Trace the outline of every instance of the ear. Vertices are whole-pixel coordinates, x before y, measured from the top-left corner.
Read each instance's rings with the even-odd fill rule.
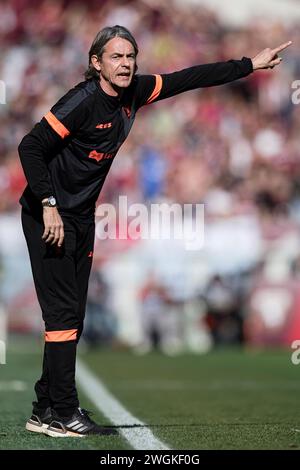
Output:
[[[95,68],[99,73],[101,69],[100,62],[100,61],[96,55],[92,55],[91,58],[91,62],[94,68]]]

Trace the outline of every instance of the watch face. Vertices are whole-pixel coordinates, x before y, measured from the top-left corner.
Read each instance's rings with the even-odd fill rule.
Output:
[[[55,206],[56,204],[56,200],[53,196],[49,198],[48,201],[50,206]]]

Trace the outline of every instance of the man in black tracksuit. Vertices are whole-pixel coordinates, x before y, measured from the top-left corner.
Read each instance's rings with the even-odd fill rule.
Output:
[[[80,83],[63,96],[21,142],[19,146],[19,154],[28,184],[20,200],[22,207],[22,224],[28,247],[35,285],[45,324],[45,344],[42,376],[35,385],[37,400],[34,404],[33,413],[25,426],[29,431],[43,432],[51,436],[77,436],[89,434],[113,434],[115,430],[97,426],[79,406],[75,382],[76,347],[82,332],[94,240],[94,215],[96,201],[115,156],[128,135],[138,110],[143,106],[197,88],[223,84],[244,77],[259,68],[272,68],[281,62],[276,54],[290,44],[285,44],[276,49],[265,49],[253,59],[244,57],[240,60],[200,65],[170,74],[156,75],[136,75],[136,58],[138,50],[135,40],[126,28],[117,26],[105,28],[96,36],[89,53],[89,67],[86,73],[86,80]]]

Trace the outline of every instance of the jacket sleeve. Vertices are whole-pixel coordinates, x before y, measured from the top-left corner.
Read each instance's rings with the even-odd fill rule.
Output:
[[[67,140],[78,130],[84,121],[85,117],[85,110],[84,101],[86,96],[80,90],[73,88],[59,100],[34,128],[24,137],[19,145],[18,150],[22,166],[28,183],[33,193],[39,201],[54,194],[50,176],[48,170],[48,164],[58,151],[61,146],[65,145]]]
[[[143,75],[139,77],[137,88],[137,107],[171,97],[183,92],[203,87],[207,87],[225,84],[249,75],[253,70],[252,59],[244,57],[240,60],[230,60],[226,62],[220,62],[198,65],[168,74],[156,75]]]

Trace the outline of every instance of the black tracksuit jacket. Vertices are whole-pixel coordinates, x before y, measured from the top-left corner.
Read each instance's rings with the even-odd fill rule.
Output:
[[[155,75],[135,75],[130,86],[124,90],[121,97],[114,97],[104,93],[97,79],[90,79],[80,83],[66,93],[22,140],[19,146],[19,154],[28,184],[20,200],[21,205],[31,212],[41,211],[41,200],[52,195],[56,197],[59,209],[62,214],[76,216],[89,219],[93,217],[97,199],[114,158],[129,133],[138,110],[144,105],[164,99],[192,89],[224,84],[246,76],[253,71],[252,60],[244,56],[241,60],[232,60],[195,66],[169,74]]]

